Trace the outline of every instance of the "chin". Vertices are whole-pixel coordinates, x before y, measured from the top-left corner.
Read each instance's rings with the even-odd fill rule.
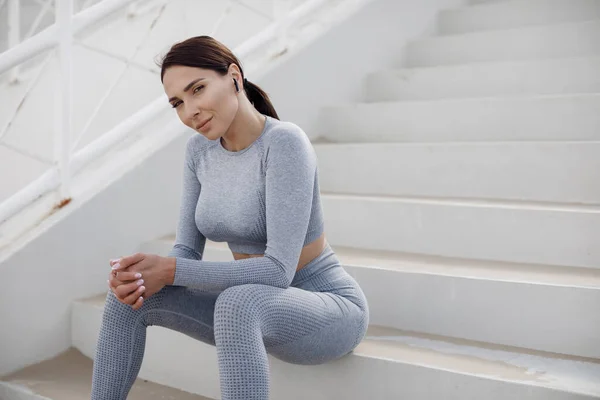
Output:
[[[205,133],[198,130],[197,132],[205,137],[210,140],[216,140],[220,138],[221,136],[220,134],[216,134],[212,132]]]

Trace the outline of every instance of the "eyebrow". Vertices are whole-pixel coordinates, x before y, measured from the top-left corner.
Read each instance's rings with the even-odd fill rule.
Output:
[[[200,81],[206,79],[204,78],[201,78],[194,80],[187,85],[183,90],[183,92],[187,92],[193,85]],[[171,102],[174,100],[179,99],[176,97],[172,97],[167,101]]]

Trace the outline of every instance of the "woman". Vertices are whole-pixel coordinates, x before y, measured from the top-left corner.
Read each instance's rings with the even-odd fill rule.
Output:
[[[280,121],[268,97],[260,88],[246,80],[240,63],[230,50],[211,37],[201,36],[174,45],[161,62],[161,79],[169,101],[183,123],[199,133],[188,139],[183,172],[183,191],[175,245],[167,257],[140,253],[112,261],[109,287],[94,365],[92,399],[125,399],[139,371],[145,346],[146,326],[156,325],[173,329],[216,347],[218,358],[222,399],[269,399],[269,368],[267,353],[290,363],[317,364],[340,358],[353,350],[365,335],[369,318],[367,301],[359,286],[345,271],[325,238],[323,217],[319,191],[316,155],[306,134],[295,124]],[[228,243],[235,261],[221,262],[202,260],[206,239]]]

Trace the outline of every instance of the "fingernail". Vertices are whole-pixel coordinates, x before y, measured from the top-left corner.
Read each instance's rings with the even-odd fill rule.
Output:
[[[145,288],[144,286],[140,286],[139,289],[140,292],[142,292],[146,289]]]
[[[145,282],[143,281],[145,280],[141,279],[136,282],[138,286],[140,286]]]
[[[113,270],[120,268],[120,263],[118,263],[114,265],[112,267]]]
[[[135,276],[136,279],[138,279],[142,277],[142,274],[140,273],[136,273]]]

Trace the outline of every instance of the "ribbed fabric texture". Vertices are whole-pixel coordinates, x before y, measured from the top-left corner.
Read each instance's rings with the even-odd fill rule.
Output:
[[[108,294],[95,358],[92,394],[92,400],[122,400],[126,398],[142,364],[147,326],[156,325],[176,330],[216,347],[219,365],[221,396],[223,400],[267,400],[270,392],[268,353],[289,363],[318,364],[339,358],[353,350],[366,333],[369,317],[367,302],[358,284],[342,267],[330,246],[296,274],[296,269],[302,248],[323,234],[324,226],[320,198],[316,155],[306,134],[296,125],[266,117],[265,127],[259,138],[240,152],[228,152],[219,141],[210,141],[200,135],[193,136],[187,143],[183,177],[183,189],[176,242],[169,255],[176,258],[175,282],[144,301],[144,305],[136,311],[118,302],[112,293]],[[207,238],[216,241],[226,241],[232,251],[265,256],[226,262],[202,260]]]
[[[352,351],[365,335],[369,319],[369,312],[366,298],[353,278],[343,269],[329,245],[323,253],[297,273],[289,288],[281,288],[259,284],[248,284],[230,287],[222,292],[204,292],[200,290],[174,286],[168,286],[146,300],[141,309],[136,311],[118,302],[111,291],[107,297],[94,363],[92,400],[125,400],[137,375],[143,359],[147,326],[157,325],[178,331],[216,347],[219,366],[221,400],[263,399],[269,399],[270,388],[268,354],[290,363],[310,365],[323,363],[340,358]],[[173,344],[163,343],[167,347]]]
[[[317,157],[308,137],[298,126],[266,116],[263,132],[251,145],[238,152],[225,150],[220,140],[211,141],[200,135],[191,136],[186,148],[181,206],[175,246],[170,255],[177,258],[174,285],[213,290],[223,290],[232,286],[254,283],[286,288],[293,279],[302,248],[319,237],[324,232],[324,227],[318,180]],[[216,241],[227,241],[231,251],[252,254],[263,254],[265,256],[227,262],[202,261],[206,238]]]

